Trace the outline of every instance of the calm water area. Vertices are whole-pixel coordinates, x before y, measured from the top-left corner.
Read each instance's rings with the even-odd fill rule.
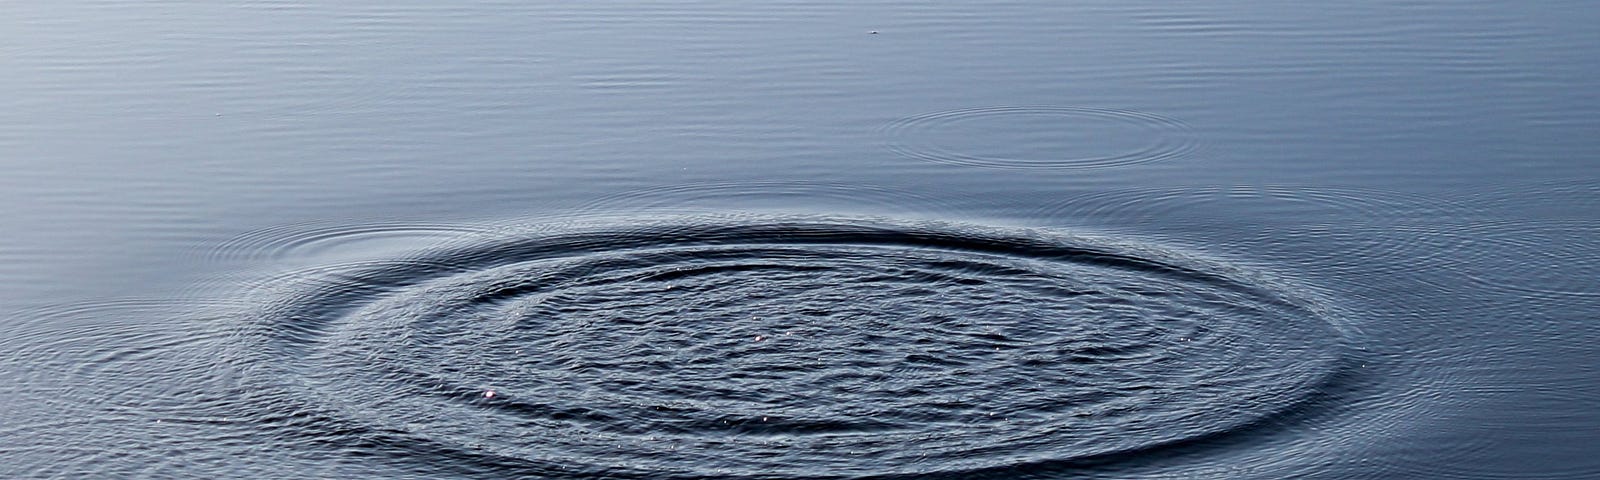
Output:
[[[1600,3],[1580,1],[1149,2],[1145,1],[839,2],[676,0],[654,2],[14,0],[0,10],[0,478],[1067,479],[1600,479]]]

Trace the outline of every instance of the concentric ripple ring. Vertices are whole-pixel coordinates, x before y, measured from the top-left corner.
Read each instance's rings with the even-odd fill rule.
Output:
[[[445,455],[514,468],[523,475],[567,478],[851,478],[972,473],[1105,459],[1256,430],[1308,405],[1340,368],[1345,342],[1341,327],[1323,310],[1291,290],[1223,265],[1154,248],[1047,231],[861,218],[726,216],[554,227],[470,241],[389,261],[319,269],[263,287],[236,360],[255,366],[327,417],[385,436],[385,448],[414,444],[420,456]]]

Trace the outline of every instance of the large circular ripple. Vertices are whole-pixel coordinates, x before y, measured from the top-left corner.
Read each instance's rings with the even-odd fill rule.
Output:
[[[365,430],[331,429],[326,435],[355,435],[390,448],[414,446],[416,454],[514,468],[523,474],[567,478],[842,478],[994,472],[1111,461],[1234,435],[1265,431],[1304,410],[1337,372],[1344,343],[1339,330],[1319,308],[1285,289],[1228,268],[1156,249],[1055,233],[949,224],[809,217],[701,217],[645,223],[573,226],[475,240],[391,261],[313,270],[272,281],[265,307],[255,311],[246,360],[337,421]]]

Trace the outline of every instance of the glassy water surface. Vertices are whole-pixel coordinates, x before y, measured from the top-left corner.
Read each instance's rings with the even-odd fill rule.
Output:
[[[1600,475],[1600,264],[1600,29],[1600,10],[1584,2],[1360,2],[1298,7],[1256,2],[719,2],[291,2],[11,2],[0,15],[0,435],[0,476],[8,478],[1218,478],[1594,478]]]

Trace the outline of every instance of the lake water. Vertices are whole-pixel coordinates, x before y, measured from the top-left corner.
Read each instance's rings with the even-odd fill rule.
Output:
[[[5,478],[681,478],[1574,479],[1600,477],[1600,28],[1594,2],[1366,1],[1295,5],[1260,2],[726,2],[221,2],[10,2],[0,9],[0,475]]]

